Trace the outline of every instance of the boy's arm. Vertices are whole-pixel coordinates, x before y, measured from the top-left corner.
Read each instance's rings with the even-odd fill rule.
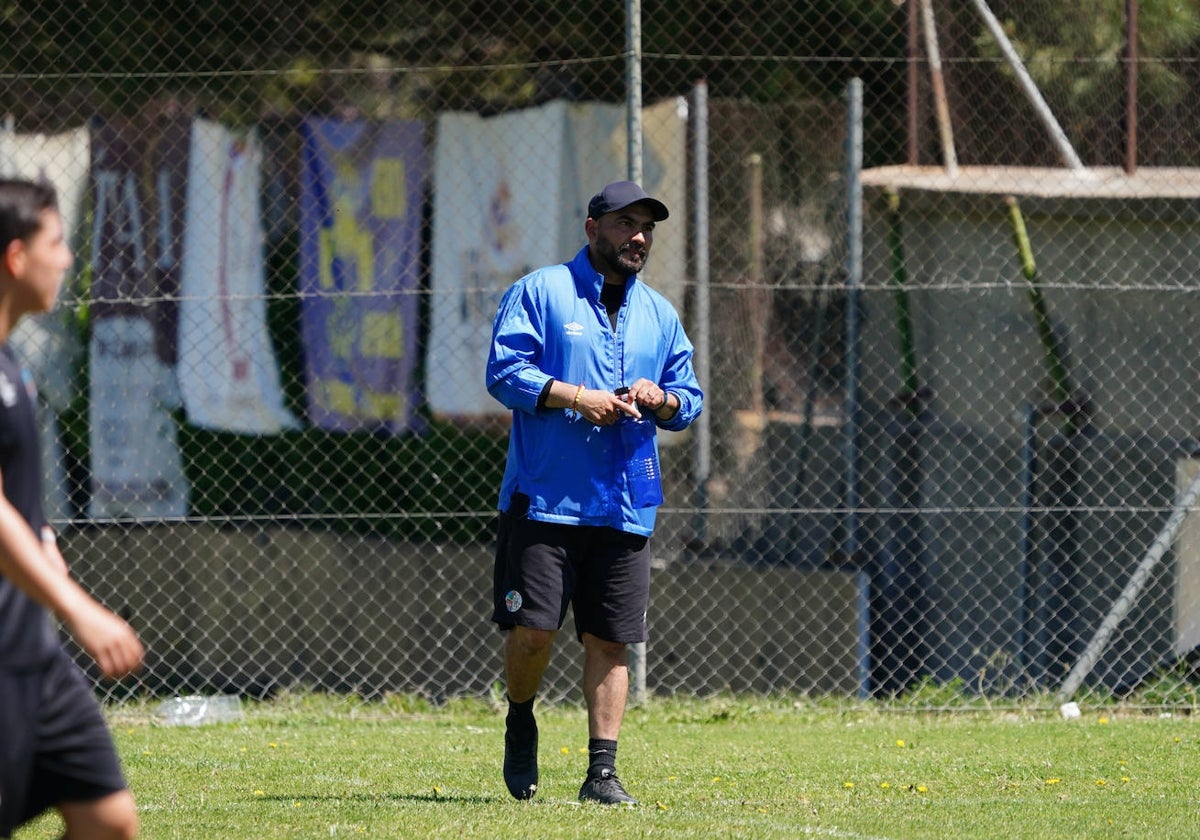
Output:
[[[57,569],[65,574],[68,573],[68,567],[58,547],[53,530],[48,526],[44,526],[42,530],[41,543],[45,557],[52,567]]]
[[[80,644],[95,661],[105,676],[115,678],[137,671],[142,663],[144,648],[131,627],[122,619],[104,607],[87,593],[82,587],[49,560],[44,546],[19,513],[6,498],[0,495],[0,573],[33,599],[54,613],[68,628]]]

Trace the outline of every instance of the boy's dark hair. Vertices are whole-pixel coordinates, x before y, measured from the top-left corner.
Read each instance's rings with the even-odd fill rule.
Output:
[[[39,229],[42,223],[41,215],[45,210],[58,210],[57,195],[53,187],[47,184],[15,179],[0,179],[0,249],[4,249],[15,240],[25,240]]]

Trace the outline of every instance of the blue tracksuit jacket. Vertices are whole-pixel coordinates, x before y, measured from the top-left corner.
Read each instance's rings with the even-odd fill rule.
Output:
[[[631,503],[618,427],[596,427],[571,410],[537,408],[538,398],[550,378],[611,391],[644,377],[677,396],[682,407],[668,422],[656,421],[661,428],[676,431],[687,427],[701,412],[703,395],[692,368],[693,348],[671,303],[633,276],[629,279],[614,331],[599,297],[604,278],[590,266],[586,246],[568,263],[541,268],[518,280],[504,295],[496,315],[486,374],[488,392],[514,413],[499,508],[506,511],[514,491],[529,495],[531,519],[575,525],[599,525],[649,537],[653,530],[657,508],[635,508]]]

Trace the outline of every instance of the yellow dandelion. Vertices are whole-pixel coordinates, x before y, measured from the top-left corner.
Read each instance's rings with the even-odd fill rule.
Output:
[[[885,790],[890,788],[890,783],[886,781],[885,781],[881,783],[880,787]]]
[[[568,755],[570,752],[570,748],[565,746],[560,749],[561,754]]]
[[[1095,784],[1100,787],[1106,786],[1107,784],[1106,780],[1102,779],[1096,779]]]
[[[270,742],[269,744],[269,748],[272,749],[277,749],[279,745],[275,742]]]
[[[1045,785],[1055,785],[1061,782],[1061,778],[1050,778],[1045,780]]]
[[[1182,740],[1178,737],[1176,737],[1173,739],[1175,743],[1180,743],[1181,741]]]
[[[266,795],[264,791],[260,789],[256,789],[254,792],[254,796],[258,797],[262,797]]]
[[[668,776],[668,781],[674,781],[679,780],[677,776],[671,775],[673,776]]]
[[[588,751],[587,747],[581,747],[579,748],[578,748],[577,752],[581,754],[586,754]]]
[[[442,789],[438,786],[433,786],[433,793],[435,797],[440,797],[442,793]]]
[[[1102,725],[1106,725],[1109,721],[1107,717],[1102,716],[1098,719],[1098,723]]]
[[[918,785],[916,789],[918,793],[926,793],[928,790],[926,786],[924,785]]]
[[[900,748],[904,748],[905,747],[905,743],[903,739],[898,739],[896,742],[896,746]]]
[[[1126,776],[1122,776],[1120,780],[1124,783],[1127,783],[1131,781],[1130,777]]]
[[[761,807],[757,809],[758,813],[766,814],[768,812],[766,808]]]
[[[843,783],[843,787],[848,790],[853,788],[855,783],[851,781],[847,781]]]
[[[657,801],[656,804],[657,809],[663,811],[667,810],[667,806],[661,801]]]
[[[716,783],[721,781],[721,777],[717,776],[712,777],[712,782]]]

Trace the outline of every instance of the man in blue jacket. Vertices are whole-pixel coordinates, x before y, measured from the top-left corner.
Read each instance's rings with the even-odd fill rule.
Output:
[[[668,218],[668,208],[630,180],[609,184],[590,200],[584,227],[588,244],[568,263],[541,268],[518,280],[504,295],[495,319],[486,375],[488,391],[512,412],[512,428],[499,501],[500,514],[494,580],[494,620],[505,632],[504,655],[508,700],[503,775],[510,793],[517,799],[532,799],[538,787],[537,729],[532,706],[569,604],[584,651],[583,694],[588,708],[590,761],[579,799],[607,804],[635,803],[615,773],[615,755],[628,692],[627,645],[645,641],[650,571],[649,539],[662,498],[655,429],[683,430],[701,413],[703,396],[692,367],[693,348],[671,303],[637,278],[650,252],[656,224]]]

